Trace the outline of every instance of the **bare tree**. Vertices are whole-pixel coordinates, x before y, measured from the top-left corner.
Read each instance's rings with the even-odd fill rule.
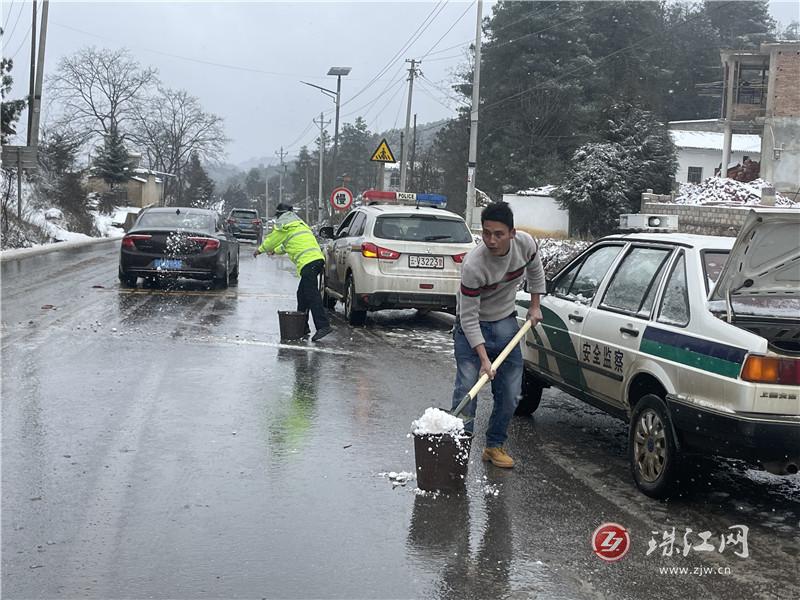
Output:
[[[198,99],[184,91],[159,87],[156,94],[136,106],[129,138],[137,143],[146,155],[150,169],[174,175],[166,181],[166,196],[174,201],[180,201],[184,171],[193,152],[203,161],[214,161],[219,159],[228,140],[225,136],[222,117],[203,111]]]
[[[127,129],[126,125],[145,92],[157,82],[157,70],[150,67],[141,67],[127,49],[98,49],[94,47],[88,47],[60,60],[57,71],[48,81],[52,97],[61,104],[63,111],[56,121],[56,125],[68,126],[83,133],[84,141],[106,134],[114,127],[122,131]]]

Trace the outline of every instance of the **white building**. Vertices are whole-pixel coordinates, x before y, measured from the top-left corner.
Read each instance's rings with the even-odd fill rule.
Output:
[[[680,183],[699,183],[708,178],[714,176],[715,170],[721,162],[724,138],[724,133],[716,131],[704,131],[673,129],[678,123],[670,123],[670,135],[677,149],[678,169],[675,175],[676,181]],[[761,140],[760,135],[748,134],[733,134],[730,158],[728,168],[743,163],[744,157],[748,157],[752,160],[760,162]]]

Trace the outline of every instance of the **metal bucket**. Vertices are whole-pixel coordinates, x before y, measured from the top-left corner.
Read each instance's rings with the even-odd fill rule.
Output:
[[[426,491],[458,491],[465,486],[472,437],[471,433],[466,432],[458,437],[448,434],[414,434],[414,440],[417,482],[419,488]]]
[[[306,333],[306,329],[308,322],[308,316],[306,312],[290,311],[278,311],[279,319],[280,336],[282,341],[296,340],[302,338]]]

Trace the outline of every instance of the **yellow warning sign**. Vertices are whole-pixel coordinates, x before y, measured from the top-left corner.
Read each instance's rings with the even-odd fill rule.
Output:
[[[392,163],[396,162],[392,152],[388,145],[388,144],[385,138],[383,138],[378,147],[371,157],[371,161],[388,163]]]

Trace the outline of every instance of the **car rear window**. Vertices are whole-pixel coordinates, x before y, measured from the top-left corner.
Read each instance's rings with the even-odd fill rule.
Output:
[[[180,212],[145,212],[136,224],[136,228],[147,228],[151,227],[166,228],[186,229],[208,231],[214,231],[214,218],[208,214],[204,213]]]
[[[231,212],[231,218],[238,218],[253,219],[257,218],[257,214],[255,211],[241,210],[235,210]]]
[[[729,251],[725,250],[721,251],[706,251],[702,253],[703,265],[705,271],[706,281],[706,292],[709,292],[716,282],[729,257]]]
[[[465,223],[461,220],[430,215],[391,215],[377,218],[372,235],[378,238],[393,240],[412,241],[422,241],[442,243],[468,243],[472,241],[472,237]]]

